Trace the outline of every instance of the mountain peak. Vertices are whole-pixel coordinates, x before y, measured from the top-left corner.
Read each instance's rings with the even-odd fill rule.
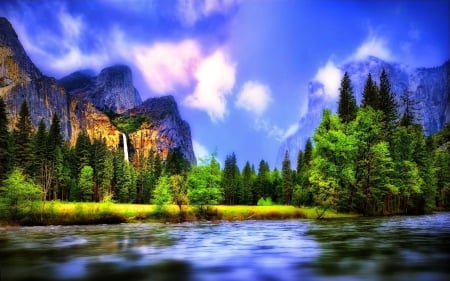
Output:
[[[75,95],[80,98],[84,98],[92,102],[95,107],[101,110],[109,110],[115,113],[122,113],[141,104],[142,100],[138,92],[134,87],[131,69],[125,65],[114,65],[105,68],[96,76],[90,74],[83,71],[78,71],[60,79],[59,82],[71,95]]]

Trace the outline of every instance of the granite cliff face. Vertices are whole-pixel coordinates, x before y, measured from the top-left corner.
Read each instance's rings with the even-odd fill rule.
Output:
[[[166,97],[155,98],[147,100],[139,106],[130,110],[125,114],[130,116],[143,115],[150,116],[150,121],[143,123],[137,131],[128,135],[131,143],[136,153],[141,155],[148,156],[149,151],[149,147],[160,153],[165,160],[170,149],[178,146],[186,159],[195,164],[196,159],[194,155],[189,124],[185,121],[181,119],[176,102],[172,96],[164,96]]]
[[[65,138],[71,137],[71,128],[69,119],[68,102],[69,98],[65,90],[59,86],[54,78],[48,77],[42,74],[29,58],[21,44],[16,33],[10,23],[4,18],[0,18],[0,95],[4,100],[7,106],[10,125],[12,129],[17,120],[21,105],[24,100],[27,101],[32,118],[33,123],[36,127],[41,118],[43,118],[48,128],[53,112],[59,116],[61,123],[61,129]]]
[[[89,71],[79,71],[74,73],[59,80],[59,84],[64,87],[71,96],[76,96],[89,101],[97,108],[103,111],[109,111],[121,114],[127,110],[139,105],[142,101],[140,95],[133,85],[132,74],[130,68],[124,65],[115,65],[102,70],[99,75],[95,77],[90,75]]]
[[[195,163],[195,156],[193,150],[189,124],[181,119],[175,100],[171,96],[149,99],[143,103],[138,92],[134,87],[130,68],[123,65],[116,65],[103,69],[97,77],[90,71],[83,70],[71,74],[57,81],[53,78],[43,75],[26,54],[11,24],[4,18],[0,18],[0,94],[6,102],[11,129],[14,128],[22,102],[26,99],[35,127],[42,117],[45,121],[48,128],[53,113],[57,114],[61,121],[61,127],[64,138],[71,144],[75,144],[78,134],[85,130],[91,139],[105,139],[109,148],[117,148],[121,146],[122,132],[110,120],[111,115],[128,117],[145,116],[146,120],[141,126],[132,132],[127,132],[127,137],[131,152],[135,151],[134,155],[148,155],[149,151],[156,151],[165,159],[170,149],[179,148],[189,162]]]
[[[392,92],[396,94],[396,100],[399,105],[402,104],[400,98],[407,90],[410,94],[410,98],[417,103],[419,121],[424,127],[425,133],[428,135],[432,134],[443,128],[450,120],[450,60],[438,67],[430,68],[413,68],[405,65],[394,63],[389,63],[374,57],[370,57],[365,60],[347,63],[339,67],[342,73],[348,72],[352,83],[354,95],[359,105],[362,99],[362,93],[368,74],[371,73],[374,80],[379,84],[379,79],[382,69],[385,69],[390,80]],[[281,163],[285,151],[288,150],[293,158],[301,148],[303,150],[307,139],[312,136],[321,119],[323,109],[328,108],[335,112],[337,109],[337,99],[328,99],[323,95],[316,94],[325,91],[324,85],[316,81],[311,81],[309,85],[308,104],[308,112],[299,122],[299,130],[287,139],[280,147],[277,158],[277,163]],[[403,113],[403,109],[400,105],[399,113]]]

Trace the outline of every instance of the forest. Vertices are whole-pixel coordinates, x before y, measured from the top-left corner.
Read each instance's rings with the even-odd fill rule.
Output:
[[[205,206],[218,204],[231,205],[273,205],[317,206],[324,212],[329,209],[339,212],[360,214],[366,216],[404,214],[422,214],[437,210],[449,210],[450,203],[450,124],[434,135],[426,137],[417,114],[419,104],[412,101],[408,92],[402,93],[400,105],[396,103],[387,74],[383,69],[378,84],[369,73],[363,92],[361,105],[357,105],[349,76],[345,74],[341,82],[337,114],[324,110],[322,119],[312,138],[299,153],[294,166],[286,150],[281,170],[271,169],[266,161],[261,160],[257,168],[247,161],[242,170],[237,166],[237,156],[233,153],[227,156],[222,169],[214,155],[201,159],[199,165],[193,165],[185,160],[179,149],[171,149],[166,159],[161,159],[158,153],[151,151],[148,158],[136,157],[137,161],[129,162],[124,159],[123,149],[112,150],[107,148],[104,140],[98,139],[91,140],[86,133],[79,134],[75,146],[71,147],[62,137],[58,115],[53,115],[51,126],[47,129],[43,120],[34,129],[26,101],[22,104],[15,130],[8,130],[8,117],[4,101],[0,97],[0,207],[3,215],[14,217],[22,203],[34,201],[67,201],[100,202],[105,201],[123,203],[154,204],[161,208],[168,204],[175,204],[181,209],[185,205],[193,205],[204,211]]]

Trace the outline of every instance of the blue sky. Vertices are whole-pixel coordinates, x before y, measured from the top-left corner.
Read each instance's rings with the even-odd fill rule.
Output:
[[[8,18],[15,28],[21,41],[32,60],[45,74],[59,78],[79,69],[92,69],[98,72],[103,68],[118,63],[128,64],[132,69],[135,84],[143,99],[170,94],[176,98],[182,117],[190,123],[197,157],[215,151],[221,161],[229,154],[235,151],[241,168],[247,159],[256,165],[264,158],[273,169],[279,147],[283,140],[298,129],[298,121],[307,111],[309,81],[316,80],[323,82],[326,90],[336,93],[340,77],[336,76],[336,66],[351,60],[360,60],[370,55],[389,61],[403,63],[414,67],[439,65],[449,58],[449,1],[443,0],[420,1],[398,0],[339,1],[335,0],[207,0],[203,1],[179,0],[146,1],[140,0],[47,1],[1,1],[0,15]]]

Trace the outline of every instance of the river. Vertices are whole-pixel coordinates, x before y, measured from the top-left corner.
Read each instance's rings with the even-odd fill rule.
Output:
[[[239,222],[164,224],[154,223],[86,226],[58,226],[11,228],[0,228],[0,280],[123,280],[127,281],[138,280],[265,280],[269,281],[298,280],[450,280],[450,212],[419,216],[324,220],[243,221]]]

